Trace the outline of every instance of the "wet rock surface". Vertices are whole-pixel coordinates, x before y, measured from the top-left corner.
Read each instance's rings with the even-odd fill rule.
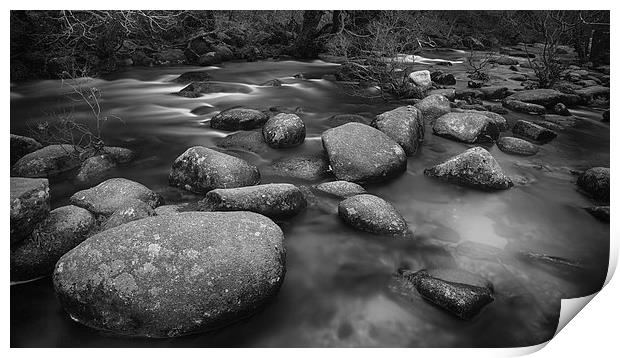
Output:
[[[249,130],[262,127],[270,117],[268,115],[258,110],[245,108],[232,108],[221,112],[213,117],[210,122],[211,128],[229,131],[245,130]]]
[[[25,155],[40,149],[43,147],[39,142],[34,139],[29,137],[12,134],[10,136],[10,164],[12,165]]]
[[[401,269],[396,275],[396,279],[403,282],[404,286],[411,285],[410,288],[415,288],[421,297],[444,310],[463,320],[469,320],[475,317],[487,305],[494,301],[494,289],[491,282],[479,276],[466,271],[454,269],[434,269],[422,270],[415,272],[405,269]]]
[[[431,123],[437,118],[447,113],[451,112],[450,101],[445,97],[441,95],[437,94],[433,94],[426,97],[420,101],[415,104],[415,107],[419,109],[422,112],[425,123]]]
[[[387,135],[403,148],[407,156],[415,155],[424,139],[425,130],[423,117],[421,111],[413,106],[404,106],[378,115],[372,125]]]
[[[216,145],[221,148],[228,149],[239,149],[259,154],[265,153],[274,150],[264,141],[262,133],[255,131],[240,131],[231,134],[216,141]]]
[[[507,189],[513,186],[512,180],[504,174],[502,169],[490,153],[482,147],[474,147],[435,166],[424,170],[424,174],[428,176],[435,177],[457,184],[484,190],[500,190]]]
[[[12,177],[10,180],[10,240],[11,244],[17,243],[27,237],[38,223],[47,217],[50,211],[49,192],[49,184],[47,179],[37,179]]]
[[[360,183],[369,182],[379,182],[395,176],[405,171],[407,166],[406,155],[403,148],[382,132],[369,126],[357,123],[350,123],[324,131],[321,137],[323,144],[328,156],[334,174],[338,179]]]
[[[597,200],[605,201],[608,202],[610,198],[610,169],[603,167],[595,167],[587,170],[582,174],[579,177],[576,184],[587,193]]]
[[[79,191],[70,197],[71,204],[84,208],[95,214],[108,216],[124,206],[129,202],[136,200],[141,201],[154,208],[164,203],[162,197],[145,186],[139,183],[123,178],[113,178],[107,180],[96,186],[88,189]]]
[[[11,281],[24,281],[51,274],[58,259],[86,239],[90,231],[94,228],[96,221],[93,215],[88,210],[70,205],[52,210],[44,220],[39,222],[27,239],[11,250]]]
[[[388,202],[383,199],[373,195],[367,194],[360,194],[348,198],[340,202],[338,206],[338,213],[341,219],[346,223],[356,229],[376,234],[385,234],[397,236],[407,236],[409,232],[407,223],[400,213]]]
[[[297,146],[303,143],[306,135],[306,128],[304,123],[299,116],[293,114],[281,113],[269,119],[265,124],[262,131],[265,142],[272,148],[288,148]]]
[[[274,219],[282,219],[289,218],[296,215],[304,209],[305,209],[307,204],[303,194],[297,186],[290,184],[265,184],[253,186],[237,188],[223,189],[215,189],[207,193],[201,205],[205,210],[216,211],[249,211],[261,214]]]
[[[501,150],[506,153],[527,156],[529,156],[537,154],[539,150],[538,146],[527,141],[519,138],[509,137],[501,137],[497,142],[497,147]]]
[[[106,154],[91,157],[85,160],[82,164],[76,176],[76,180],[83,183],[92,183],[105,178],[106,174],[112,169],[116,167],[116,164],[112,157]]]
[[[171,337],[220,328],[254,313],[279,291],[285,272],[285,253],[282,230],[265,216],[249,212],[211,213],[190,212],[176,215],[158,216],[135,221],[103,232],[91,237],[62,257],[56,265],[53,277],[54,287],[63,308],[74,320],[93,328],[127,336]]]
[[[50,177],[73,169],[79,166],[81,162],[72,145],[50,145],[25,155],[14,164],[11,171],[13,176],[39,178]]]
[[[190,148],[178,157],[173,163],[169,177],[169,184],[173,186],[179,187],[198,194],[203,194],[213,189],[220,188],[228,188],[254,185],[260,183],[260,174],[257,168],[253,165],[239,158],[204,147],[198,146]]]
[[[438,118],[433,125],[433,134],[468,143],[485,142],[491,142],[498,138],[499,134],[499,130],[495,123],[491,122],[487,116],[472,111],[472,112],[457,113],[455,112],[446,114]]]
[[[332,195],[341,198],[345,198],[356,195],[361,194],[365,194],[366,190],[361,186],[355,183],[339,180],[341,181],[335,181],[323,183],[315,186],[318,191]]]
[[[328,177],[330,173],[329,163],[328,159],[321,155],[316,155],[314,156],[309,156],[285,158],[277,160],[270,166],[270,170],[277,176],[287,177],[307,181],[316,181]]]
[[[525,138],[531,140],[542,143],[546,143],[554,139],[558,135],[553,131],[545,128],[536,124],[523,120],[518,120],[514,125],[512,129],[513,134],[519,137]]]
[[[553,108],[556,104],[561,103],[568,105],[574,105],[580,102],[579,96],[575,95],[567,94],[551,89],[536,89],[532,90],[519,91],[506,98],[508,100],[514,100],[539,105],[548,108]]]

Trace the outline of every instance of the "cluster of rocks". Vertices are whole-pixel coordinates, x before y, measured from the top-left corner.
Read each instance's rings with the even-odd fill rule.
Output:
[[[596,218],[604,222],[610,223],[610,208],[609,204],[610,200],[610,169],[605,167],[594,167],[585,171],[578,177],[577,184],[581,191],[591,198],[596,205],[594,206],[584,208]]]
[[[56,144],[43,146],[32,138],[11,134],[11,177],[46,178],[61,175],[76,169],[75,181],[85,184],[95,184],[105,178],[116,166],[128,163],[135,158],[135,153],[130,149],[119,147],[103,147],[98,153],[87,149],[68,144]]]

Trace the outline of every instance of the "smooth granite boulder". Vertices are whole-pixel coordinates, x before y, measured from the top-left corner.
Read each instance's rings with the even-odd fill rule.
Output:
[[[425,129],[422,112],[413,106],[404,106],[379,114],[373,122],[372,125],[381,131],[386,134],[400,145],[408,156],[415,155],[424,139]]]
[[[518,155],[529,156],[537,154],[539,150],[538,146],[527,141],[519,138],[509,137],[502,137],[496,143],[498,148],[502,151],[509,154],[514,154]]]
[[[119,209],[123,207],[128,203],[137,200],[144,202],[153,208],[163,204],[163,199],[160,194],[154,192],[142,184],[123,178],[111,178],[94,187],[79,191],[70,197],[70,202],[74,205],[84,208],[97,215],[109,216]]]
[[[10,177],[10,243],[13,244],[22,240],[29,235],[37,224],[46,218],[50,211],[49,190],[49,184],[47,179],[39,179]]]
[[[385,234],[397,236],[407,236],[410,232],[407,223],[400,213],[388,202],[383,199],[373,195],[367,194],[360,194],[348,198],[340,202],[338,206],[338,213],[341,219],[346,223],[356,229],[376,234]]]
[[[211,128],[229,131],[245,130],[249,130],[262,127],[270,117],[268,115],[258,110],[245,108],[232,108],[221,112],[213,117],[210,122]]]

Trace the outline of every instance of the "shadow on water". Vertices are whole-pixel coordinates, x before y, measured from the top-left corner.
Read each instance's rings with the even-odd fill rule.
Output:
[[[337,199],[318,196],[304,213],[282,224],[287,252],[287,274],[279,295],[257,315],[219,331],[172,339],[154,340],[115,337],[82,326],[69,319],[55,298],[50,277],[11,287],[11,347],[105,347],[191,347],[286,347],[513,346],[539,344],[554,333],[559,315],[560,299],[587,295],[600,288],[606,274],[609,249],[609,226],[599,222],[581,208],[590,205],[589,199],[575,190],[575,172],[596,165],[609,166],[609,128],[595,121],[601,114],[587,108],[576,108],[578,125],[561,130],[557,139],[543,146],[534,157],[513,157],[491,146],[490,151],[508,175],[520,179],[512,190],[492,193],[475,191],[424,177],[423,170],[472,146],[432,135],[430,126],[421,151],[409,159],[406,173],[383,184],[367,186],[368,191],[391,202],[403,215],[414,232],[415,240],[402,240],[360,233],[344,225],[337,216]],[[298,108],[307,128],[307,142],[298,148],[257,154],[242,150],[227,150],[259,166],[265,182],[287,180],[270,172],[272,162],[287,157],[321,154],[320,134],[332,125],[328,118],[338,114],[360,114],[370,118],[397,105],[369,102],[345,94],[324,76],[334,72],[336,65],[323,62],[283,62],[226,63],[218,67],[133,68],[93,81],[103,94],[102,106],[108,115],[118,115],[123,121],[111,120],[105,124],[104,136],[110,145],[126,146],[138,152],[138,159],[111,174],[140,182],[163,195],[168,204],[197,200],[201,197],[167,186],[168,172],[174,159],[192,145],[215,146],[215,141],[229,133],[211,129],[208,120],[220,111],[233,106]],[[472,321],[460,321],[415,296],[404,297],[390,288],[391,276],[400,266],[415,270],[434,267],[461,268],[483,276],[495,284],[496,300]],[[45,114],[62,108],[65,90],[58,81],[38,81],[11,86],[11,133],[28,134],[27,127],[50,118]],[[171,81],[185,71],[208,70],[214,80],[248,88],[241,93],[215,93],[196,98],[186,98],[172,94],[185,86]],[[52,180],[52,207],[67,205],[69,196],[83,188],[69,174]],[[465,54],[448,50],[424,56],[460,61]],[[520,119],[537,119],[526,114],[506,114],[509,124]],[[283,82],[282,87],[264,87],[259,84],[276,78]],[[77,118],[87,118],[87,109],[78,106],[73,110]],[[294,178],[293,183],[306,185],[316,183]],[[457,63],[449,72],[464,71]],[[207,108],[200,112],[191,113],[197,107]]]

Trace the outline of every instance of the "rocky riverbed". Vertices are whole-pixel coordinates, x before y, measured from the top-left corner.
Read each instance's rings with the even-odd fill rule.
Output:
[[[566,77],[573,91],[527,90],[521,84],[533,75],[524,58],[497,58],[487,87],[468,89],[463,51],[443,50],[424,54],[411,83],[428,88],[425,99],[384,102],[348,96],[336,78],[339,65],[325,61],[225,63],[217,67],[136,68],[91,81],[103,93],[101,104],[107,115],[121,117],[104,124],[105,149],[95,157],[77,159],[66,146],[48,146],[27,138],[30,128],[47,119],[43,113],[58,109],[64,89],[57,80],[11,85],[11,280],[11,346],[219,346],[272,347],[507,346],[536,344],[552,337],[559,315],[560,299],[587,295],[599,289],[606,275],[609,246],[609,112],[598,106],[609,94],[609,78],[604,69],[571,68]],[[218,86],[193,86],[191,96],[176,94],[196,80]],[[87,108],[75,107],[75,117],[85,119]]]

